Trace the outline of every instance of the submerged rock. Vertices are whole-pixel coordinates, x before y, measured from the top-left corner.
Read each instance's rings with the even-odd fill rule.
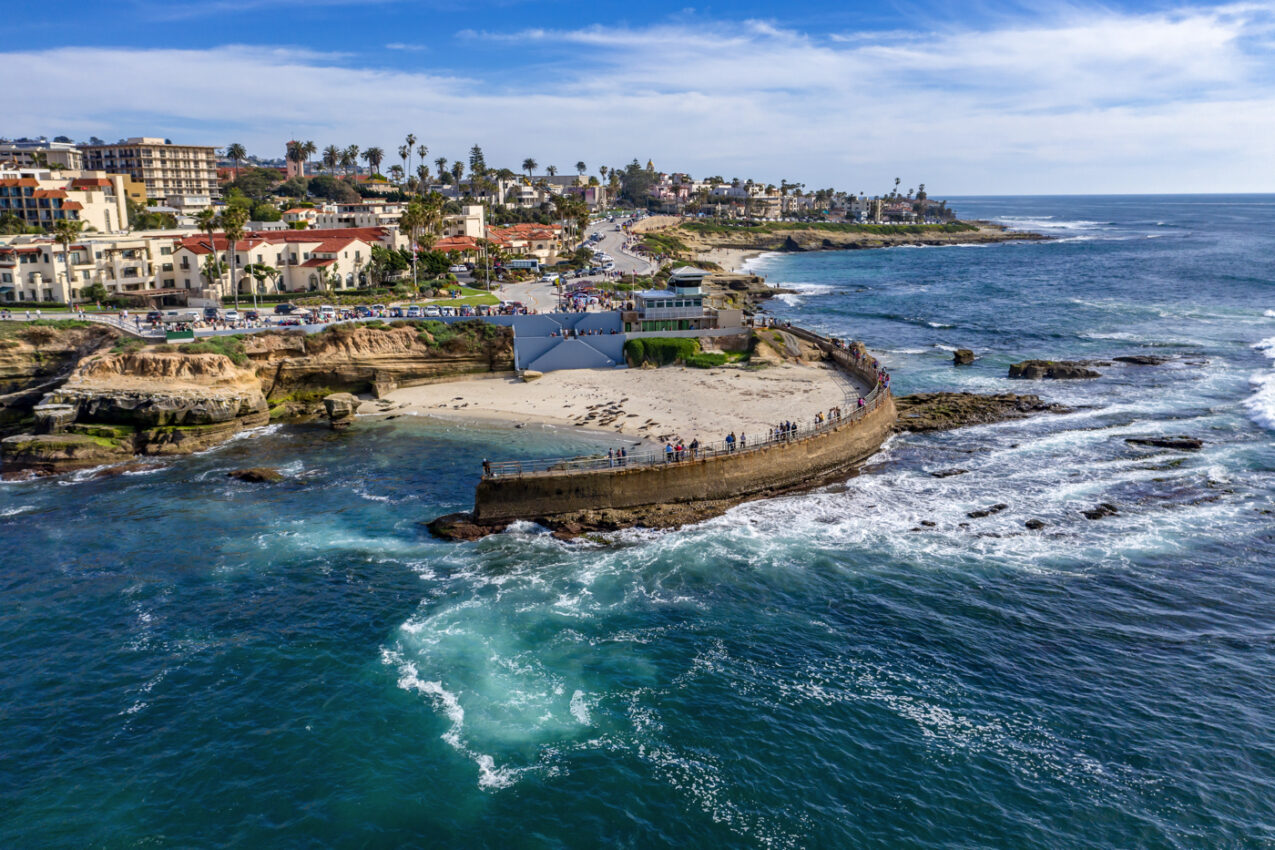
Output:
[[[923,393],[897,397],[898,421],[895,427],[899,431],[921,432],[936,431],[1023,418],[1038,413],[1046,412],[1061,413],[1068,412],[1068,407],[1044,402],[1038,396],[1007,393],[990,395],[955,392]],[[952,470],[953,475],[962,473]],[[946,477],[941,474],[934,474],[938,477]]]
[[[1126,438],[1126,442],[1133,445],[1164,448],[1188,451],[1200,450],[1204,444],[1202,440],[1186,436],[1175,436],[1173,437],[1139,438]]]
[[[1112,358],[1114,361],[1134,365],[1160,365],[1169,361],[1171,358],[1165,356],[1151,355],[1125,355]]]
[[[1089,368],[1083,363],[1075,361],[1026,360],[1019,363],[1011,364],[1007,376],[1012,379],[1026,379],[1030,380],[1049,379],[1068,380],[1098,378],[1101,374]]]
[[[1041,520],[1033,518],[1028,520],[1024,523],[1025,527],[1031,530],[1039,530],[1046,527],[1046,523]]]
[[[244,482],[255,483],[271,483],[283,480],[284,476],[277,469],[255,467],[236,470],[227,473],[228,477]]]
[[[999,503],[984,509],[980,509],[966,513],[969,518],[983,518],[1000,512],[1004,510],[1008,509],[1008,505],[1003,503]]]
[[[1083,516],[1091,520],[1095,520],[1114,515],[1119,512],[1116,505],[1109,503],[1101,503],[1094,508],[1082,511]]]

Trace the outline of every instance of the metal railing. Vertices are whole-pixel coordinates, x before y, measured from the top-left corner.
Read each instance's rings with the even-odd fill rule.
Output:
[[[40,311],[41,315],[28,317],[24,308],[21,313],[15,311],[7,320],[14,321],[30,321],[35,318],[46,320],[72,320],[87,321],[112,327],[141,338],[163,340],[165,336],[163,329],[152,329],[148,323],[142,322],[140,329],[133,320],[124,320],[113,314],[106,314],[63,312],[46,312]],[[5,305],[3,309],[13,309]]]
[[[825,417],[822,422],[794,423],[793,429],[779,433],[769,433],[763,439],[725,440],[699,445],[695,450],[685,446],[682,451],[662,449],[647,450],[618,457],[614,455],[596,455],[514,461],[484,462],[483,478],[516,477],[535,474],[599,471],[618,471],[638,467],[674,467],[682,464],[705,461],[711,458],[747,454],[773,447],[792,443],[835,430],[859,420],[878,407],[889,389],[879,382],[864,398],[863,407],[855,406],[835,417]]]

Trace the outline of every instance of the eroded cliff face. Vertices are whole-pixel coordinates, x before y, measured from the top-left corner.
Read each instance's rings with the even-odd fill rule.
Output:
[[[337,391],[381,393],[402,385],[461,377],[471,373],[513,370],[512,331],[484,324],[467,322],[446,326],[436,323],[334,327],[323,333],[273,332],[197,344],[198,351],[159,345],[120,351],[103,348],[118,337],[110,330],[94,347],[84,340],[85,352],[64,343],[61,376],[50,384],[28,383],[41,377],[28,366],[26,385],[15,365],[12,380],[28,397],[26,432],[0,441],[0,472],[7,477],[61,472],[124,460],[135,455],[183,454],[214,446],[243,429],[267,424],[271,417],[322,412],[321,397]],[[17,353],[18,345],[4,350]]]
[[[44,393],[65,379],[84,356],[109,346],[119,338],[119,332],[104,326],[61,328],[45,325],[6,323],[0,330],[0,436],[19,427],[22,422],[30,418],[32,409]]]
[[[279,401],[298,394],[321,392],[369,392],[379,396],[398,387],[449,379],[470,374],[514,370],[512,331],[478,322],[450,324],[433,333],[423,325],[381,326],[336,326],[323,333],[308,336],[300,332],[256,335],[245,339],[244,351],[253,362],[267,397]]]

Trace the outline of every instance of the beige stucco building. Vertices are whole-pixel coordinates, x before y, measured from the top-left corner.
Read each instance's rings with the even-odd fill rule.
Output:
[[[51,230],[55,222],[62,219],[83,221],[86,228],[105,233],[127,230],[128,214],[123,179],[118,175],[111,175],[101,172],[55,171],[34,169],[0,170],[0,215],[7,213],[22,219],[28,224]]]
[[[114,173],[122,173],[144,183],[148,198],[162,199],[172,195],[219,195],[215,146],[174,145],[161,138],[133,137],[115,144],[82,146],[86,168]]]

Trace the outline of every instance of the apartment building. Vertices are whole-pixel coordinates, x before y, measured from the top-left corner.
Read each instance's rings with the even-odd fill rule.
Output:
[[[87,235],[73,244],[67,252],[50,237],[25,235],[5,238],[0,244],[0,304],[83,301],[87,296],[86,290],[95,283],[101,283],[110,295],[128,295],[143,298],[155,297],[162,303],[179,303],[186,297],[173,298],[173,241],[180,235],[174,231],[149,231],[144,234],[117,234]],[[68,260],[70,268],[69,280],[67,274]]]
[[[10,214],[22,219],[28,224],[51,230],[56,221],[64,219],[83,221],[86,228],[105,233],[125,230],[128,226],[128,213],[123,179],[118,175],[111,175],[101,172],[67,171],[52,171],[42,168],[0,169],[0,215]]]
[[[56,168],[78,171],[83,169],[83,154],[72,141],[48,141],[45,137],[35,139],[24,138],[0,141],[0,164],[7,164],[19,168]]]
[[[385,228],[343,228],[327,230],[293,230],[250,233],[233,247],[240,294],[250,294],[255,285],[260,293],[321,291],[329,288],[342,290],[366,284],[366,269],[371,259],[371,248],[375,245],[387,248],[396,248],[399,238],[396,230]],[[207,235],[187,235],[173,242],[174,287],[198,293],[198,298],[215,303],[232,293],[229,276],[229,245],[224,236],[217,233],[211,246]],[[269,277],[260,282],[242,272],[249,265],[268,267],[273,270]],[[223,269],[221,276],[210,281],[206,274],[209,256],[214,252]]]
[[[127,174],[145,184],[147,197],[161,199],[174,195],[207,195],[215,197],[219,195],[215,146],[176,145],[163,138],[133,137],[114,144],[81,146],[85,167],[106,172]]]

